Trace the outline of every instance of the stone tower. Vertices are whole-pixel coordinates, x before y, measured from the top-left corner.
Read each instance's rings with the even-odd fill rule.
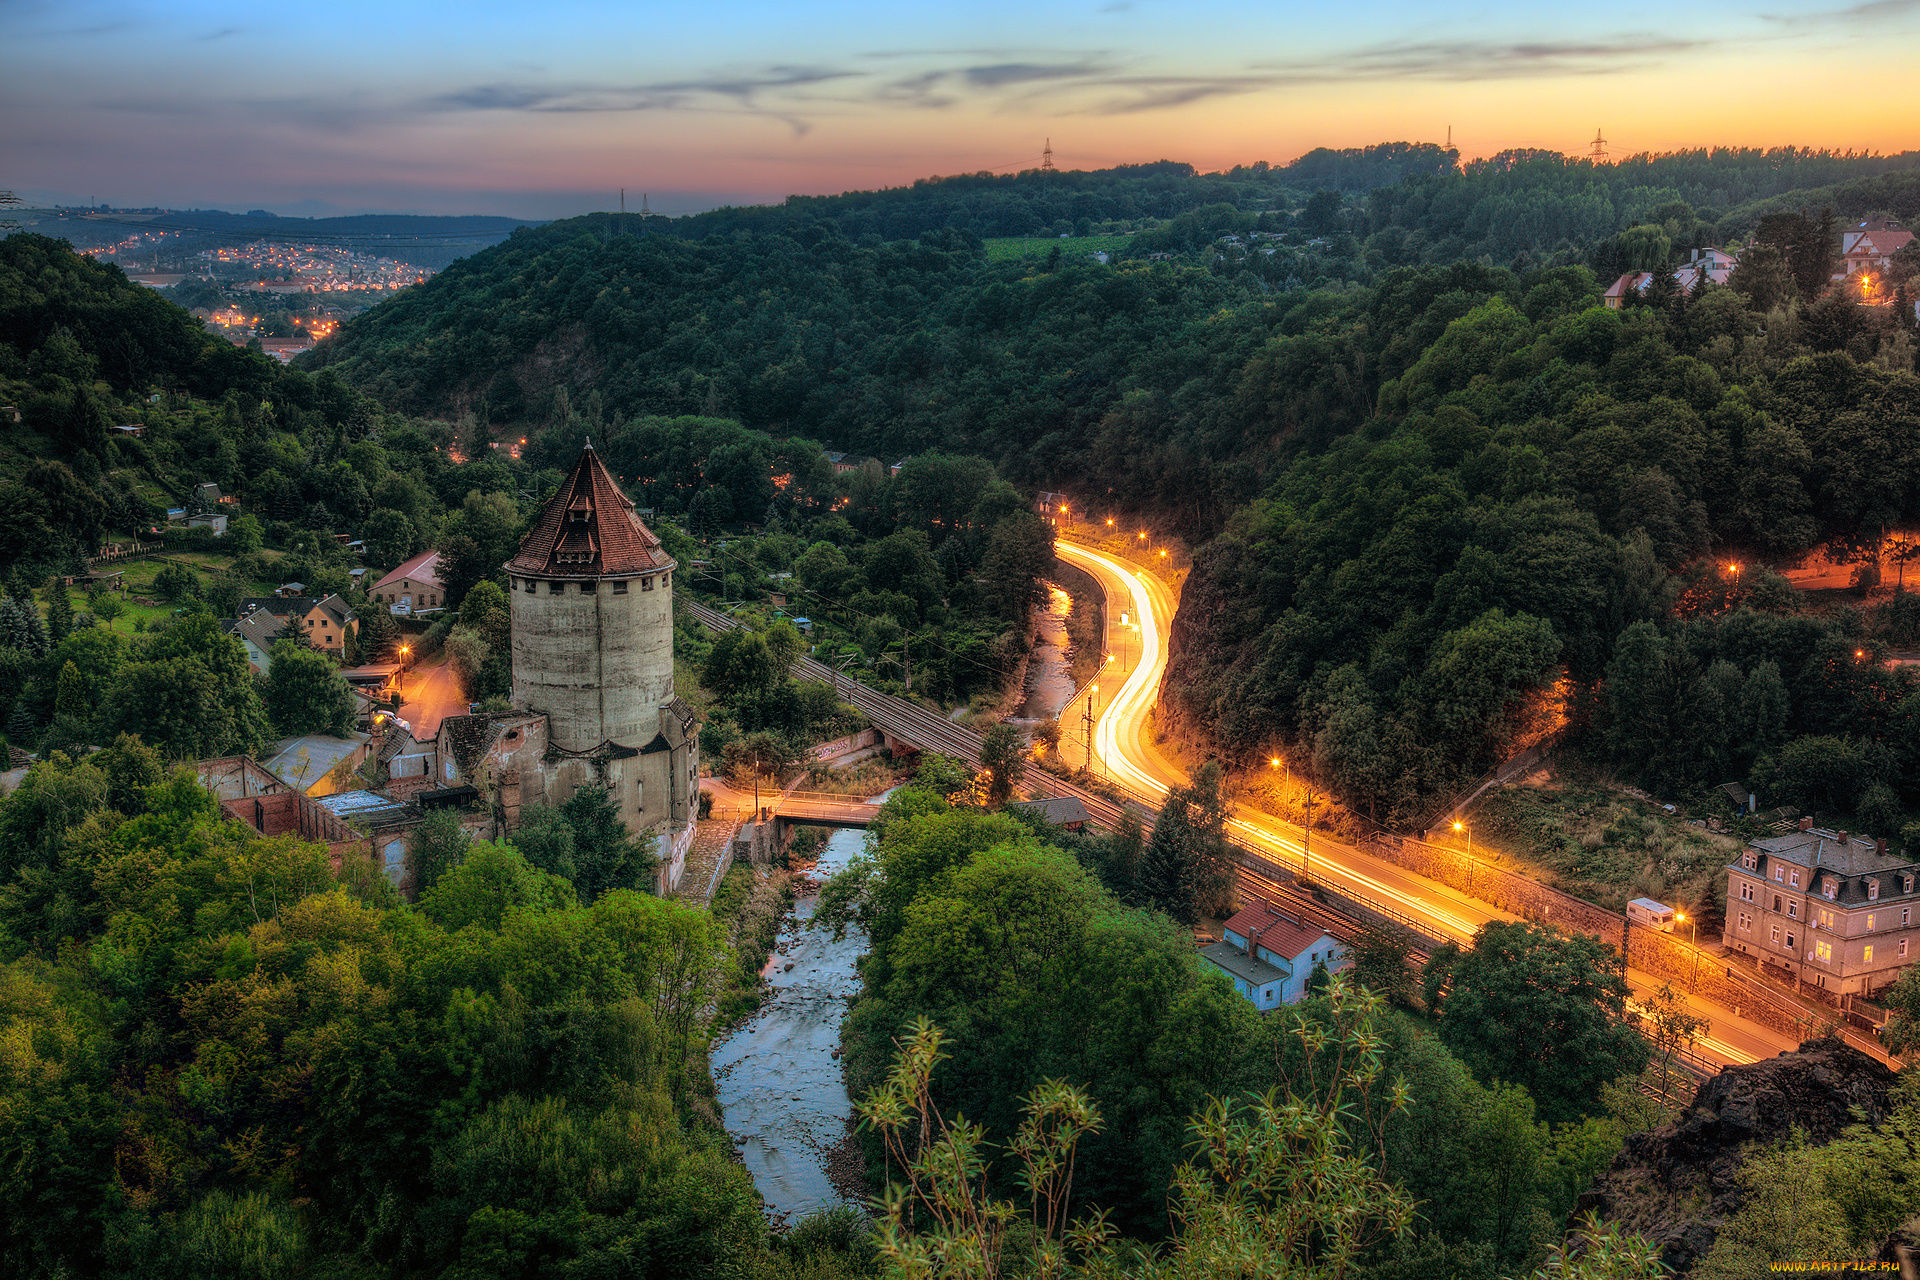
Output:
[[[604,781],[631,830],[661,830],[663,862],[672,863],[682,826],[691,831],[688,799],[697,782],[693,712],[673,694],[672,578],[676,563],[637,515],[589,444],[505,569],[509,579],[514,706],[548,717],[543,789],[550,804],[561,804],[580,784]]]

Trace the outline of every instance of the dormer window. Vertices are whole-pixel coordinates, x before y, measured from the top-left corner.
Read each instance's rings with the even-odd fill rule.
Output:
[[[1835,899],[1837,892],[1837,882],[1832,876],[1824,878],[1822,882],[1822,893],[1829,900]]]
[[[1796,868],[1789,871],[1789,886],[1796,889],[1800,887],[1800,870]]]
[[[1751,870],[1756,868],[1757,864],[1757,856],[1753,851],[1749,850],[1743,853],[1742,860],[1742,866],[1746,869]]]
[[[1773,879],[1777,882],[1783,881],[1784,877],[1784,867],[1776,863],[1772,869],[1773,875]]]
[[[1879,896],[1880,884],[1878,878],[1868,880],[1867,885],[1867,896],[1870,901],[1877,900]]]

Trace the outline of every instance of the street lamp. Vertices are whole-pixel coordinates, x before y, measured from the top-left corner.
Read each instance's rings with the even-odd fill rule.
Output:
[[[1699,954],[1697,946],[1697,918],[1688,916],[1683,912],[1676,911],[1676,921],[1688,923],[1690,930],[1690,945],[1693,950],[1693,961],[1690,974],[1689,987],[1690,993],[1694,991],[1697,977]]]
[[[400,649],[400,653],[402,658],[402,671],[410,670],[410,646],[403,644]]]
[[[1099,691],[1099,685],[1095,683],[1089,686],[1089,695],[1083,714],[1086,730],[1086,768],[1091,774],[1094,714],[1094,697]]]
[[[1467,868],[1467,894],[1472,897],[1472,885],[1474,864],[1471,847],[1471,830],[1462,821],[1456,820],[1452,823],[1453,830],[1458,833],[1464,833],[1466,840]]]

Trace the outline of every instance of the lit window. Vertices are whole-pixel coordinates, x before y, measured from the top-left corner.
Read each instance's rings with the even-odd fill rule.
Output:
[[[1832,913],[1825,910],[1820,910],[1818,917],[1820,926],[1831,930],[1834,926],[1834,917]]]
[[[1815,946],[1815,953],[1816,959],[1822,962],[1830,962],[1832,957],[1831,944],[1825,941],[1818,941]]]
[[[1869,944],[1865,946],[1863,954],[1863,962],[1869,964],[1873,962],[1873,946]]]
[[[1871,913],[1866,917],[1866,927],[1868,931],[1872,931],[1876,926],[1876,915]]]

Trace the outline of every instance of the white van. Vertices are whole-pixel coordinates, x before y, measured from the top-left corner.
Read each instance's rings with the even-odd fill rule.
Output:
[[[1627,915],[1630,922],[1656,931],[1669,932],[1673,930],[1675,913],[1673,909],[1655,900],[1644,898],[1638,898],[1628,902]]]

